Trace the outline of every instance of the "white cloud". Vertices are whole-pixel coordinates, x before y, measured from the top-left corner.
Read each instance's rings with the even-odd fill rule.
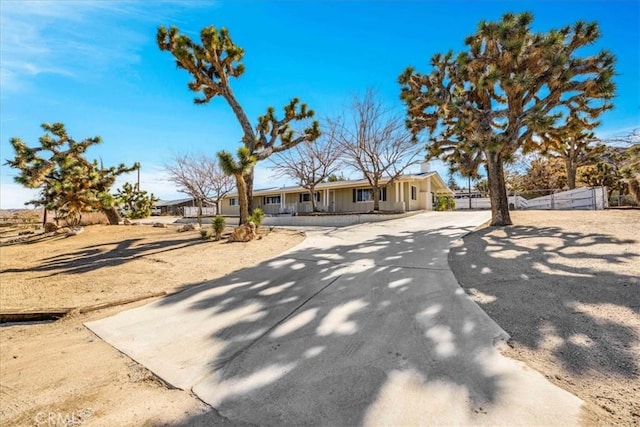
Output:
[[[143,33],[138,28],[149,27],[144,25],[131,25],[131,20],[140,23],[179,22],[180,11],[186,8],[211,7],[211,2],[160,2],[102,1],[6,1],[0,10],[0,48],[2,52],[2,62],[0,66],[0,81],[3,91],[18,92],[30,85],[34,76],[41,74],[56,74],[74,78],[89,78],[98,76],[103,72],[121,71],[140,61],[139,51],[148,43],[153,43],[155,35]]]

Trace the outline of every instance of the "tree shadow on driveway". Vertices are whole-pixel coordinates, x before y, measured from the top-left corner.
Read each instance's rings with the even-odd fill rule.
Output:
[[[353,243],[348,230],[331,237],[337,239],[329,249],[310,238],[303,247],[234,274],[175,294],[148,306],[120,313],[112,318],[88,324],[93,331],[176,387],[192,390],[229,421],[263,425],[359,425],[373,422],[382,424],[413,423],[428,419],[430,424],[484,422],[495,424],[509,416],[521,417],[522,404],[535,406],[546,394],[526,396],[513,392],[520,374],[519,365],[500,359],[492,343],[503,331],[480,310],[457,285],[446,261],[450,242],[472,228],[448,227],[412,232],[387,232],[382,224],[376,237]],[[567,404],[565,413],[550,413],[553,420],[574,416],[580,402],[566,392],[556,399]],[[187,426],[198,421],[199,416],[183,422]],[[546,392],[551,386],[544,382],[540,386]]]

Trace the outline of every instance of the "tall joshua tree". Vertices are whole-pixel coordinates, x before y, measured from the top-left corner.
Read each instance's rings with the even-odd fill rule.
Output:
[[[300,132],[294,132],[290,126],[290,122],[305,121],[313,117],[315,113],[295,97],[284,108],[283,118],[277,118],[273,107],[269,107],[265,115],[259,117],[255,130],[231,88],[230,79],[240,77],[244,72],[243,58],[244,50],[233,42],[227,30],[223,28],[219,30],[213,26],[204,27],[200,32],[201,45],[193,41],[186,35],[180,33],[177,27],[167,28],[160,26],[157,33],[157,43],[161,50],[171,52],[175,58],[177,66],[189,72],[193,79],[188,85],[189,89],[202,95],[194,98],[195,104],[205,104],[215,97],[220,96],[228,103],[242,129],[242,142],[255,161],[247,167],[243,176],[244,183],[237,182],[238,191],[242,184],[246,190],[246,197],[239,197],[241,215],[240,224],[245,223],[248,218],[241,213],[252,211],[253,171],[255,162],[263,160],[271,155],[288,149],[304,141],[314,141],[320,134],[318,122],[314,121]],[[247,203],[246,209],[241,203]],[[228,159],[228,152],[223,156]],[[242,165],[242,159],[237,160]]]
[[[415,135],[426,129],[432,137],[427,148],[431,157],[440,157],[447,153],[463,150],[481,154],[487,167],[492,213],[491,225],[502,226],[511,224],[508,207],[503,164],[510,160],[519,147],[526,151],[540,150],[539,139],[533,137],[554,128],[559,120],[577,110],[595,116],[612,107],[609,101],[614,95],[614,56],[606,50],[592,56],[580,57],[575,54],[577,50],[596,41],[600,34],[597,24],[580,22],[544,33],[534,33],[530,27],[533,17],[530,13],[515,14],[507,13],[497,22],[481,22],[476,33],[466,38],[467,51],[455,55],[451,52],[433,56],[431,63],[434,69],[426,75],[409,68],[400,76],[401,98],[407,106],[408,125]]]
[[[105,168],[95,160],[91,162],[84,157],[86,150],[91,146],[101,142],[100,137],[87,138],[81,141],[77,141],[70,137],[62,123],[45,124],[41,127],[47,132],[39,139],[40,147],[29,148],[20,138],[12,138],[10,142],[15,151],[15,158],[7,161],[8,165],[21,171],[15,180],[26,187],[40,189],[40,198],[29,202],[31,204],[44,207],[46,220],[46,210],[56,210],[72,225],[77,225],[83,212],[99,210],[106,214],[111,224],[118,224],[119,218],[114,199],[109,190],[113,185],[117,176],[138,169],[139,163],[127,168],[123,163],[116,167]],[[50,152],[48,156],[41,155]]]

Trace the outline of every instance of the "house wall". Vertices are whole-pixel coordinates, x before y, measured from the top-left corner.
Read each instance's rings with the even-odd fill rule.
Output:
[[[240,215],[239,214],[239,207],[238,205],[232,206],[230,206],[230,198],[226,197],[222,199],[221,203],[221,207],[220,211],[221,215],[236,216]]]
[[[418,179],[387,185],[387,201],[380,201],[380,209],[386,211],[401,212],[421,210],[432,210],[431,179]],[[331,212],[354,212],[361,213],[373,211],[373,201],[361,202],[353,202],[353,189],[365,189],[370,187],[366,185],[348,188],[324,189],[318,190],[320,194],[320,201],[316,204],[320,210]],[[281,204],[264,204],[265,197],[283,195],[282,193],[275,192],[254,197],[254,207],[260,208],[268,215],[273,215],[285,213],[304,213],[311,212],[312,208],[311,202],[299,202],[301,191],[285,193]],[[229,198],[225,198],[222,203],[222,215],[239,215],[238,206],[229,206]],[[417,200],[411,200],[411,185],[417,188]]]
[[[365,212],[372,211],[374,206],[374,201],[358,202],[353,203],[353,189],[363,189],[370,188],[367,186],[360,186],[358,187],[332,190],[335,192],[335,199],[331,195],[331,189],[329,199],[330,203],[330,207],[329,211],[336,212]],[[380,201],[380,209],[387,211],[404,211],[401,203],[395,203],[395,186],[393,185],[387,187],[387,201]],[[336,204],[331,203],[335,200]]]
[[[339,227],[372,222],[384,221],[412,216],[420,212],[404,212],[406,213],[384,214],[371,214],[335,215],[317,216],[313,215],[305,216],[283,216],[265,217],[261,226],[291,226],[289,227],[304,226],[335,227]]]
[[[393,184],[393,190],[388,194],[393,194],[394,199],[395,201],[396,188],[397,190],[400,208],[405,211],[428,210],[432,210],[432,203],[431,184],[430,177],[426,179],[418,179],[410,181],[403,181]],[[416,187],[416,198],[415,200],[411,198],[411,186]]]

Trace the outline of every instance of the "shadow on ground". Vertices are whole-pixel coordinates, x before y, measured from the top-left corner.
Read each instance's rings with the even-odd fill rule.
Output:
[[[589,311],[598,309],[594,306],[608,304],[626,308],[633,316],[640,314],[640,276],[620,274],[610,271],[616,264],[633,262],[640,254],[626,250],[625,246],[638,242],[633,240],[622,240],[602,234],[568,233],[557,227],[537,227],[513,226],[497,231],[493,228],[486,228],[463,238],[464,245],[452,248],[449,257],[452,271],[463,287],[467,288],[484,310],[518,342],[532,348],[547,344],[555,346],[554,356],[576,374],[588,373],[590,369],[603,370],[632,378],[638,378],[640,366],[640,356],[630,351],[640,340],[635,331],[619,323],[592,315]],[[558,337],[557,343],[548,343],[549,336]]]
[[[507,399],[522,399],[521,393],[500,393],[511,381],[494,369],[496,353],[492,343],[502,332],[457,286],[446,259],[450,243],[471,227],[444,227],[425,231],[385,233],[383,224],[379,235],[361,243],[349,243],[348,232],[336,233],[337,244],[330,249],[315,247],[312,239],[305,247],[221,279],[202,284],[156,302],[154,311],[143,308],[122,313],[108,327],[119,335],[117,347],[178,388],[190,389],[218,410],[225,422],[267,425],[360,425],[373,422],[380,424],[398,423],[397,413],[409,413],[417,419],[463,424],[483,418],[500,399],[500,411],[518,411]],[[174,425],[197,425],[218,414],[197,415]],[[485,420],[491,424],[519,414],[502,412]],[[204,334],[206,339],[193,351],[194,334]],[[135,354],[143,346],[144,354]],[[129,349],[123,342],[133,343]],[[396,399],[400,391],[404,399]]]
[[[36,267],[31,267],[27,269],[13,268],[3,269],[0,273],[42,272],[47,274],[40,277],[47,277],[59,274],[75,274],[91,272],[107,267],[112,267],[125,264],[134,260],[180,249],[185,247],[198,245],[207,242],[193,237],[181,239],[173,239],[156,241],[149,243],[137,244],[144,239],[140,238],[129,239],[85,247],[78,251],[41,259],[40,264]]]

